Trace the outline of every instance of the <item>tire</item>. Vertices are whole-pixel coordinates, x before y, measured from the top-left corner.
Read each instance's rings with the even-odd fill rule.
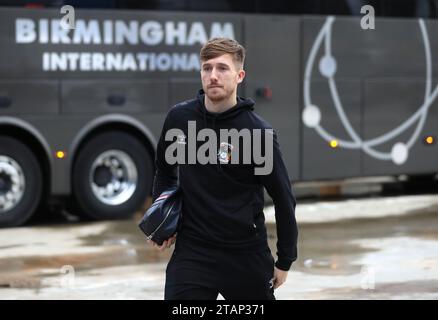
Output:
[[[73,191],[75,202],[80,210],[79,214],[93,220],[101,220],[124,219],[131,217],[135,212],[141,208],[151,191],[153,175],[153,169],[151,157],[141,142],[133,136],[124,132],[112,131],[97,135],[90,139],[84,147],[80,149],[73,167],[72,176]]]
[[[2,136],[0,139],[0,227],[12,227],[24,224],[33,215],[41,200],[43,185],[41,167],[34,153],[24,144],[18,140],[10,137]]]

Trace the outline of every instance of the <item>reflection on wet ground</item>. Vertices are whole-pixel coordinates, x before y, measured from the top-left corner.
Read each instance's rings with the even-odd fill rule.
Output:
[[[286,285],[278,291],[278,297],[284,299],[301,298],[306,299],[367,298],[419,298],[438,297],[438,276],[436,272],[438,264],[438,212],[429,210],[426,212],[397,217],[346,220],[328,223],[301,224],[299,228],[299,258],[294,264]],[[80,297],[99,298],[162,298],[165,266],[173,250],[161,252],[147,244],[137,225],[138,217],[132,220],[107,222],[57,224],[0,230],[0,298],[77,298],[71,290],[67,292],[53,283],[59,280],[60,270],[65,266],[73,266],[76,274],[83,276],[75,284],[90,294],[82,292]],[[373,291],[365,290],[361,285],[365,265],[372,268]],[[268,224],[269,246],[275,256],[276,233],[274,225]],[[43,288],[51,288],[55,291],[44,292]],[[117,290],[119,295],[110,294],[111,290]]]
[[[359,272],[362,266],[352,264],[352,260],[364,254],[378,249],[368,248],[360,245],[358,240],[365,239],[380,239],[394,237],[411,237],[438,240],[438,211],[436,212],[419,213],[400,217],[391,217],[376,219],[361,219],[347,220],[330,223],[309,224],[300,226],[299,243],[299,258],[294,265],[294,269],[304,272],[312,273],[335,274],[347,274]],[[271,248],[275,248],[274,241],[271,241]],[[273,225],[269,228],[273,229]]]

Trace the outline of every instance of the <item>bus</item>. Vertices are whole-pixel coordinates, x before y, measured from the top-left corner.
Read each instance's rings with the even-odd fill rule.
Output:
[[[247,77],[239,89],[239,95],[256,99],[256,111],[276,129],[290,176],[293,181],[329,180],[383,175],[434,176],[438,171],[438,151],[436,142],[438,131],[437,79],[438,75],[438,30],[436,2],[427,0],[337,1],[268,1],[254,0],[232,1],[159,0],[151,1],[1,1],[0,9],[0,227],[20,226],[30,219],[40,203],[55,203],[71,207],[73,211],[93,220],[129,218],[141,207],[151,193],[156,145],[168,109],[178,102],[192,98],[201,87],[198,56],[201,46],[210,38],[222,36],[236,39],[248,49],[245,65]],[[74,27],[63,24],[66,14],[74,12]],[[66,4],[70,10],[61,10]]]

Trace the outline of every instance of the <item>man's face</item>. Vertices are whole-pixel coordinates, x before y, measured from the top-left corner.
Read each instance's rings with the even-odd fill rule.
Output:
[[[225,54],[218,57],[205,61],[201,62],[201,76],[203,89],[208,98],[212,101],[216,102],[229,99],[233,94],[235,95],[237,89],[237,85],[243,81],[245,75],[245,71],[238,68],[231,54]]]

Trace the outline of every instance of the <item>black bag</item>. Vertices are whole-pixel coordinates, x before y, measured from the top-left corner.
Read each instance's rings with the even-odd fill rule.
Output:
[[[139,225],[140,229],[144,232],[148,240],[151,240],[160,245],[166,240],[173,236],[176,232],[182,215],[182,193],[180,187],[176,186],[164,191],[160,195],[146,212]]]

